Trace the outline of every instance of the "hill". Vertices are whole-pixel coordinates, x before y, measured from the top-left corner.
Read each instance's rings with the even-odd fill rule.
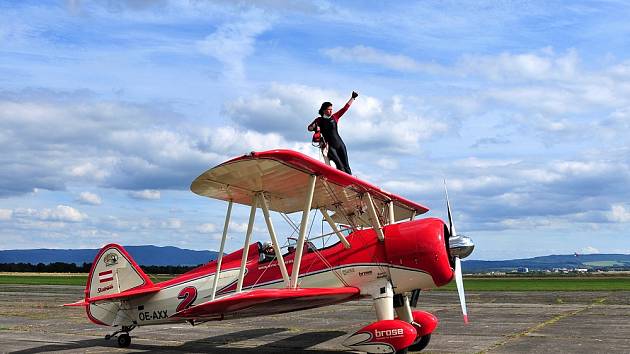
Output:
[[[539,270],[568,269],[580,268],[609,270],[614,269],[630,269],[630,255],[622,254],[586,254],[584,255],[552,255],[521,259],[493,261],[475,260],[463,260],[463,268],[466,273],[477,273],[494,271],[505,272],[513,271],[519,268],[527,268],[531,271]],[[192,266],[204,263],[217,258],[219,252],[209,251],[198,251],[168,246],[164,247],[147,245],[143,246],[124,246],[137,263],[143,266]],[[31,249],[29,250],[0,250],[0,263],[27,263],[36,264],[41,263],[48,264],[56,262],[73,263],[79,265],[92,262],[99,249]]]
[[[168,246],[162,247],[148,245],[144,246],[125,246],[125,248],[138,264],[144,266],[162,266],[175,265],[192,266],[205,263],[209,261],[217,258],[218,252],[210,251],[198,251]],[[86,263],[92,263],[99,249],[31,249],[29,250],[0,250],[0,263],[28,263],[35,264],[42,263],[47,264],[57,262],[81,264]]]
[[[622,254],[587,254],[583,255],[553,255],[522,259],[494,261],[472,260],[462,260],[462,267],[466,273],[473,273],[493,271],[502,271],[504,272],[513,271],[519,268],[528,268],[530,271],[535,270],[572,269],[579,268],[608,270],[613,269],[630,269],[630,255]]]

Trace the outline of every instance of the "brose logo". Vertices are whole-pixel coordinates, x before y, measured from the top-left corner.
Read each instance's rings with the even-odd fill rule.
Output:
[[[109,285],[101,288],[100,286],[97,290],[98,292],[99,293],[109,290],[113,289],[113,285],[111,284]]]
[[[382,330],[375,329],[375,336],[376,338],[389,337],[394,337],[403,336],[404,332],[402,328],[396,328],[392,329]]]

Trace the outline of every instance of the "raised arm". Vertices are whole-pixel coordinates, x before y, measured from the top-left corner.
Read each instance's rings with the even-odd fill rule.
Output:
[[[345,113],[350,107],[354,101],[358,96],[358,92],[353,91],[351,97],[345,105],[345,106],[331,116],[336,120],[334,121],[338,121]]]

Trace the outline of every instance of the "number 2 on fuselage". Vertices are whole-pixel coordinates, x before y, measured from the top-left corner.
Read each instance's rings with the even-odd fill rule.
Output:
[[[176,308],[176,312],[179,312],[190,307],[194,302],[197,298],[197,288],[190,286],[182,289],[179,293],[177,298],[182,300]]]

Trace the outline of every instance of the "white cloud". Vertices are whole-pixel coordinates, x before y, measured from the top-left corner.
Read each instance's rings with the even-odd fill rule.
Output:
[[[437,181],[430,181],[392,180],[383,182],[382,186],[389,191],[395,191],[395,193],[403,195],[407,194],[411,194],[426,195],[434,191],[436,187],[439,185]]]
[[[484,55],[466,54],[459,58],[455,64],[451,67],[435,63],[418,61],[409,56],[391,53],[366,46],[359,45],[350,48],[344,47],[327,48],[322,50],[324,55],[335,61],[349,62],[378,65],[386,68],[403,72],[421,72],[434,74],[455,75],[453,74],[481,76],[494,80],[508,81],[518,79],[522,79],[546,81],[550,79],[574,79],[578,70],[579,58],[576,50],[572,49],[561,55],[556,54],[551,47],[528,53],[510,53],[506,52],[494,55]]]
[[[377,150],[381,152],[417,152],[421,142],[447,131],[448,125],[442,120],[422,113],[423,105],[412,99],[406,102],[402,97],[394,96],[385,100],[361,94],[350,109],[343,117],[338,128],[345,141],[363,150]],[[287,139],[306,142],[310,139],[306,126],[313,120],[322,101],[332,101],[335,110],[340,109],[350,97],[350,93],[343,94],[314,87],[295,85],[273,84],[260,94],[238,99],[226,105],[225,112],[236,122],[246,128],[264,132],[273,132]]]
[[[71,222],[80,222],[86,219],[87,215],[72,207],[64,205],[58,205],[52,209],[46,208],[38,211],[31,209],[27,209],[27,213],[37,217],[41,220],[48,221]]]
[[[504,186],[511,184],[509,180],[501,176],[495,175],[476,175],[472,178],[452,178],[447,180],[449,190],[460,191],[469,191],[467,192],[477,191],[481,189],[494,189],[498,191],[503,189]]]
[[[323,101],[330,101],[339,102],[338,106],[350,97],[350,91],[343,96],[331,90],[295,84],[288,84],[272,83],[260,93],[238,98],[233,101],[226,103],[223,110],[225,114],[242,127],[262,133],[276,133],[292,139],[304,139],[308,134],[306,127],[317,115],[317,111]]]
[[[166,220],[161,222],[161,227],[167,229],[172,229],[174,230],[183,228],[182,227],[182,220],[181,220],[177,218],[170,218]]]
[[[244,233],[246,232],[248,227],[248,223],[246,222],[242,223],[234,222],[230,222],[229,227],[229,232],[234,233]]]
[[[554,172],[547,169],[541,168],[534,168],[532,169],[524,169],[518,172],[521,177],[531,181],[532,182],[549,183],[561,180],[563,177],[560,173]]]
[[[391,170],[397,169],[399,166],[399,162],[396,160],[392,158],[382,158],[375,161],[376,165],[384,169]]]
[[[608,220],[615,222],[622,223],[626,223],[630,222],[630,208],[626,208],[626,206],[622,204],[613,204],[609,213],[608,214]]]
[[[215,224],[210,223],[206,223],[198,226],[196,230],[197,230],[198,233],[206,234],[215,232],[217,228]]]
[[[208,143],[210,148],[226,154],[230,157],[232,157],[248,153],[252,151],[257,151],[281,148],[299,149],[295,143],[290,143],[279,134],[275,133],[261,133],[251,130],[245,130],[227,126],[216,129],[207,129],[202,132],[208,137]]]
[[[486,91],[482,93],[484,97],[490,100],[499,101],[506,104],[510,104],[523,109],[533,109],[537,111],[547,112],[555,114],[566,113],[576,113],[583,112],[586,107],[583,100],[580,104],[576,104],[576,100],[581,97],[577,92],[573,92],[569,90],[552,86],[541,85],[539,86],[523,86],[499,87],[495,88],[491,86]]]
[[[165,113],[157,113],[149,106],[136,106],[121,102],[115,103],[92,102],[77,95],[75,102],[67,102],[65,94],[45,91],[46,97],[27,97],[17,100],[0,96],[0,130],[7,133],[0,137],[0,147],[6,154],[0,174],[0,196],[22,194],[37,188],[52,190],[63,190],[67,184],[77,181],[131,189],[151,188],[150,183],[162,187],[166,184],[182,188],[185,184],[176,180],[190,169],[201,170],[208,162],[216,159],[212,153],[205,153],[193,146],[196,140],[193,132],[185,131],[183,135],[188,134],[188,138],[174,139],[167,134],[171,129],[164,126],[156,127]],[[130,161],[139,161],[154,167],[127,171]],[[128,138],[122,142],[119,136]],[[21,157],[27,155],[32,157],[26,159]]]
[[[520,79],[541,80],[545,81],[558,78],[573,79],[576,73],[579,60],[578,53],[574,50],[569,50],[565,55],[556,55],[551,48],[546,48],[534,53],[523,53],[519,54],[505,53],[484,56],[476,55],[465,55],[461,58],[456,66],[458,71],[466,74],[483,75],[493,80],[509,80]]]
[[[553,169],[561,173],[571,175],[578,175],[599,174],[609,172],[615,168],[609,164],[604,162],[584,161],[560,161],[553,164]]]
[[[160,199],[161,195],[159,190],[154,190],[144,189],[146,190],[138,191],[132,191],[127,194],[132,198],[136,199],[149,200],[156,200]]]
[[[355,62],[359,63],[379,65],[394,70],[408,72],[417,72],[421,71],[432,72],[439,72],[444,70],[444,68],[436,64],[418,62],[410,57],[398,54],[392,54],[367,46],[359,45],[351,48],[341,47],[327,48],[322,51],[326,56],[335,61]]]
[[[552,228],[560,225],[562,222],[558,220],[551,219],[545,218],[523,217],[524,218],[512,219],[504,219],[499,222],[499,225],[507,229],[524,229],[528,230],[538,228]]]
[[[13,214],[13,210],[9,209],[0,209],[0,221],[7,221],[12,219]]]
[[[581,249],[580,250],[579,254],[596,254],[601,252],[596,248],[592,246],[587,246]]]
[[[254,10],[249,10],[237,21],[228,22],[222,25],[213,33],[197,43],[198,49],[203,53],[213,57],[222,63],[227,72],[229,77],[240,80],[245,78],[244,60],[254,52],[256,37],[267,30],[271,27],[270,17],[268,14]]]
[[[101,197],[96,194],[89,192],[81,192],[79,196],[78,200],[80,203],[94,205],[98,205],[102,204],[102,202]]]
[[[109,170],[90,161],[86,162],[81,162],[80,164],[70,167],[69,174],[74,177],[88,177],[93,178],[99,181],[103,180],[110,175]]]
[[[261,132],[249,128],[230,125],[212,126],[208,124],[189,125],[184,121],[169,125],[163,122],[168,117],[178,117],[176,112],[156,113],[152,107],[133,106],[126,103],[93,104],[78,97],[79,103],[66,102],[63,94],[50,93],[46,101],[38,99],[17,101],[0,97],[0,149],[6,152],[0,172],[0,196],[18,195],[30,192],[36,188],[50,190],[65,190],[67,185],[78,183],[136,191],[131,193],[131,197],[143,199],[158,198],[157,189],[185,189],[196,175],[211,166],[232,157],[252,151],[279,148],[287,148],[307,152],[306,122],[299,122],[297,130],[305,135],[290,142],[277,132]],[[58,117],[64,117],[63,127],[58,127]],[[28,160],[21,157],[31,156]]]
[[[515,165],[521,162],[521,160],[511,159],[487,159],[475,157],[470,157],[465,159],[459,160],[453,162],[455,166],[459,166],[463,168],[469,168],[482,169],[502,167],[506,167]]]

